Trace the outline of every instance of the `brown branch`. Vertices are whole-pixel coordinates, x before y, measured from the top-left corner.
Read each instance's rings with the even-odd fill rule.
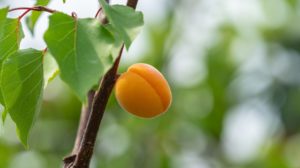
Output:
[[[137,9],[136,8],[138,1],[139,0],[128,0],[127,2],[127,6],[132,7],[133,9]]]
[[[90,114],[92,107],[93,100],[94,98],[95,92],[94,90],[90,90],[88,94],[88,100],[87,105],[82,105],[81,115],[80,117],[79,126],[77,132],[76,138],[73,149],[71,155],[68,156],[64,158],[64,168],[66,168],[70,167],[73,162],[74,162],[76,158],[76,154],[78,153],[83,136],[84,132],[86,128],[87,124]]]
[[[94,90],[90,90],[88,94],[88,102],[86,106],[84,105],[83,104],[80,118],[79,127],[78,129],[76,138],[74,146],[72,153],[75,154],[76,154],[80,147],[80,143],[81,143],[83,137],[84,131],[86,128],[86,124],[87,126],[88,119],[90,115],[90,112],[92,108],[93,99],[94,99],[95,92]]]
[[[35,6],[34,9],[35,7],[35,11],[43,11],[51,13],[54,13],[58,11],[42,6]]]
[[[90,110],[83,110],[81,115],[80,124],[73,151],[71,156],[64,158],[64,168],[88,168],[90,163],[91,158],[93,154],[95,143],[100,125],[105,111],[106,105],[110,96],[116,81],[119,75],[117,73],[118,68],[124,46],[123,44],[118,55],[113,65],[106,73],[102,79],[98,89],[93,98],[92,104]],[[137,4],[138,0],[128,0],[126,5],[135,9]],[[104,19],[100,21],[105,24],[107,20],[105,16]],[[100,8],[96,15],[97,17]],[[83,127],[84,131],[81,131]],[[78,147],[78,142],[80,144]],[[106,1],[109,2],[109,0]]]
[[[89,118],[88,124],[85,131],[76,159],[72,168],[88,168],[89,166],[90,160],[92,156],[97,135],[102,118],[106,107],[107,102],[114,86],[116,79],[117,70],[118,68],[123,49],[123,46],[120,51],[119,55],[113,65],[109,70],[104,76],[99,87],[99,89],[95,94],[91,114]]]

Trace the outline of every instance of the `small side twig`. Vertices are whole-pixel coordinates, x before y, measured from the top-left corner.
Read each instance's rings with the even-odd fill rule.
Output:
[[[8,11],[11,12],[20,10],[24,10],[26,11],[22,13],[18,18],[18,20],[21,20],[25,15],[31,11],[43,11],[51,13],[53,13],[57,11],[43,6],[35,6],[33,7],[23,7],[13,8]]]
[[[51,13],[54,13],[58,11],[42,6],[35,6],[33,7],[23,7],[13,8],[9,10],[9,12],[21,10],[26,10],[33,11],[31,10],[36,11],[43,11]]]
[[[35,7],[35,11],[43,11],[51,13],[54,13],[58,11],[42,6],[35,6],[34,9]]]

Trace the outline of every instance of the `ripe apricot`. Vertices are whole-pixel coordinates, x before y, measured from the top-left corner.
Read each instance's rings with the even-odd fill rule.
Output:
[[[115,93],[117,100],[123,109],[137,116],[145,118],[151,118],[163,113],[168,109],[171,103],[172,99],[171,91],[167,81],[159,71],[149,64],[137,63],[129,67],[127,71],[120,76],[116,83],[115,89]]]

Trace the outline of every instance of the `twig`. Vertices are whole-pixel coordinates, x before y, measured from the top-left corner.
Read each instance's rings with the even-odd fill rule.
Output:
[[[32,7],[23,7],[13,8],[8,11],[11,12],[20,10],[24,10],[26,11],[22,13],[18,18],[19,21],[28,13],[31,11],[43,11],[51,13],[57,12],[55,10],[47,8],[48,7],[40,6],[36,6]]]
[[[127,2],[127,6],[132,7],[133,9],[137,9],[136,8],[138,1],[139,0],[128,0]]]
[[[19,7],[17,8],[13,8],[8,11],[10,12],[20,10],[31,10],[34,8],[32,7]]]
[[[32,11],[30,10],[37,11],[44,11],[46,12],[53,13],[57,11],[43,6],[35,6],[33,7],[23,7],[13,8],[8,11],[10,12],[20,10],[27,10]]]
[[[36,6],[34,7],[36,11],[45,11],[50,13],[54,13],[58,11],[42,6]]]

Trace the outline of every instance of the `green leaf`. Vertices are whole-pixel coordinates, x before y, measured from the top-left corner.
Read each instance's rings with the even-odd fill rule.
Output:
[[[27,141],[29,133],[35,119],[36,115],[39,110],[41,102],[43,87],[43,63],[42,65],[43,56],[42,52],[30,49],[19,51],[12,55],[3,62],[1,77],[2,92],[5,103],[6,108],[17,127],[18,136],[23,144],[27,147]]]
[[[4,33],[4,31],[3,31],[6,20],[6,16],[8,12],[8,8],[2,8],[4,9],[0,9],[0,39],[3,39]],[[0,90],[0,104],[4,105],[2,96],[1,92],[1,88]],[[3,114],[6,112],[3,112],[2,116],[3,115],[4,117],[2,118],[6,118],[5,117],[6,114]],[[0,47],[0,52],[1,54],[1,46]],[[2,56],[0,54],[0,58],[0,60]],[[2,62],[1,60],[0,65]],[[1,68],[0,70],[1,72]],[[0,44],[1,45],[1,42]]]
[[[0,74],[2,70],[2,64],[4,60],[13,54],[18,50],[20,42],[23,37],[23,35],[21,25],[18,19],[6,19],[6,15],[8,11],[7,7],[4,9],[0,10]],[[2,91],[2,87],[0,84],[0,102],[4,107],[5,108],[6,107],[5,103],[3,100]],[[2,114],[2,119],[4,123],[7,114],[7,110],[5,109],[5,110]],[[0,79],[1,81],[1,76]]]
[[[8,8],[3,8],[1,9],[0,10],[0,37],[4,36],[3,35],[3,31],[2,31],[6,21],[6,17],[8,12]]]
[[[32,34],[33,34],[34,30],[34,28],[36,24],[42,13],[41,11],[32,11],[31,15],[26,19],[26,24],[27,22],[28,27]],[[37,0],[35,4],[35,6],[47,6],[50,1],[51,0]]]
[[[6,16],[8,12],[8,8],[9,7],[0,9],[0,39],[2,39],[3,35],[3,30],[6,20]],[[1,103],[0,107],[1,107],[0,113],[3,117],[2,118],[3,120],[1,121],[0,122],[2,125],[5,117],[6,117],[6,114],[4,114],[5,112],[3,108],[4,108],[3,105],[4,105],[3,100],[2,94],[1,92],[1,88],[0,90],[0,105]],[[0,126],[1,129],[1,124]]]
[[[112,52],[116,47],[117,43],[120,47],[121,43],[116,40],[111,32],[101,25],[99,21],[95,19],[79,19],[77,20],[63,13],[54,13],[50,18],[49,27],[45,34],[44,38],[50,52],[53,56],[58,64],[62,80],[67,83],[70,87],[80,99],[81,101],[85,102],[87,93],[93,86],[98,84],[100,78],[103,74],[112,64],[112,55],[116,52]]]
[[[104,0],[100,0],[100,3],[109,21],[109,22],[119,34],[119,35],[122,39],[124,42],[127,49],[129,49],[129,47],[140,31],[144,23],[143,20],[143,14],[140,12],[135,11],[135,10],[130,7],[125,6],[121,5],[115,5],[111,6]]]
[[[46,52],[44,56],[43,65],[44,63],[44,88],[46,88],[47,84],[55,78],[59,73],[59,69],[57,64],[55,60],[52,55],[48,52]]]
[[[5,23],[3,24],[2,33],[0,37],[0,63],[10,55],[17,51],[19,47],[20,42],[23,37],[23,35],[21,25],[18,19],[6,19]]]

